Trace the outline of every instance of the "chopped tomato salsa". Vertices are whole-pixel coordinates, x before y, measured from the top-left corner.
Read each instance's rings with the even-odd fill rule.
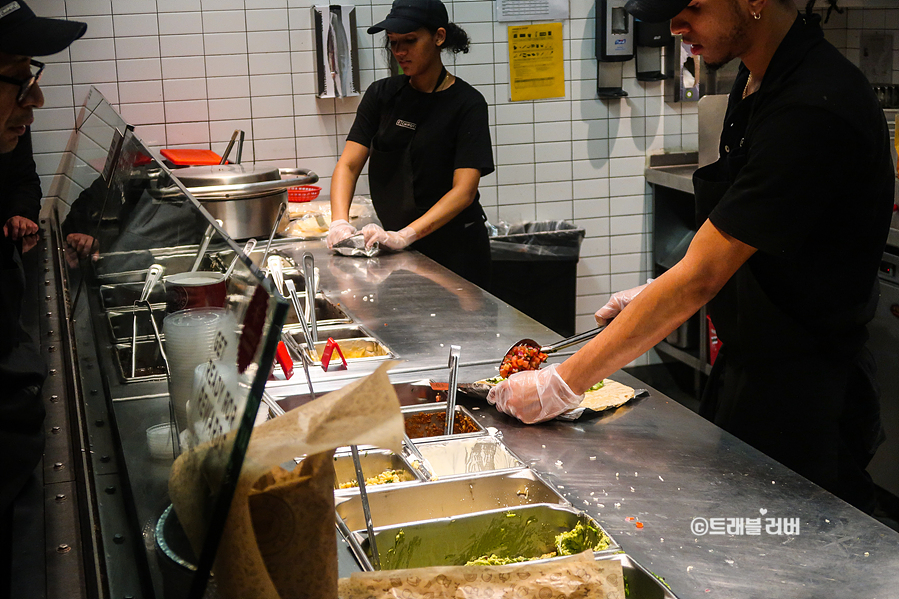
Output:
[[[523,370],[536,370],[547,358],[547,354],[540,352],[539,348],[524,344],[515,347],[508,353],[504,359],[499,371],[501,377],[508,378],[510,375]]]

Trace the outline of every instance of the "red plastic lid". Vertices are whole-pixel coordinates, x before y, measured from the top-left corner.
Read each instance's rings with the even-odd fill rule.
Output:
[[[166,149],[159,150],[163,156],[175,165],[181,166],[200,165],[218,165],[221,161],[221,156],[211,150],[199,149]]]

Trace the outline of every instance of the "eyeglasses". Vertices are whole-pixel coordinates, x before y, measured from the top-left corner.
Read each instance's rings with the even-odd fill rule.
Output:
[[[44,63],[31,59],[30,66],[38,68],[37,72],[32,74],[28,79],[18,79],[2,75],[0,75],[0,81],[12,84],[19,86],[19,93],[16,100],[20,104],[28,94],[31,89],[40,79],[43,71],[45,67]]]

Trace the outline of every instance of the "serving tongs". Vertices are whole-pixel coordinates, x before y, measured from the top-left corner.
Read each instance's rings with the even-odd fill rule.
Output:
[[[306,302],[305,307],[311,335],[313,343],[310,347],[314,350],[314,343],[318,341],[317,324],[315,313],[315,300],[317,285],[315,274],[314,256],[307,251],[303,256],[303,269],[306,291]]]
[[[164,267],[158,264],[154,264],[149,268],[139,300],[134,304],[138,306],[142,303],[146,303],[153,289],[165,271]],[[131,360],[131,378],[135,378],[136,372],[137,331],[138,309],[133,312],[132,331]],[[153,321],[152,308],[150,311],[150,318],[155,328],[155,321]]]
[[[461,346],[451,344],[448,363],[449,369],[449,377],[445,423],[445,434],[449,435],[453,434],[456,401],[458,370],[461,351]]]

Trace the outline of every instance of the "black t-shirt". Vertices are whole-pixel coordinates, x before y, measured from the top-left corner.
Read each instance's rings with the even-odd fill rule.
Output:
[[[16,146],[10,153],[0,154],[0,198],[2,198],[2,208],[0,214],[1,225],[14,216],[24,216],[37,224],[39,218],[41,194],[40,181],[33,158],[30,128],[19,139]]]
[[[409,85],[407,76],[396,76],[376,81],[367,89],[357,110],[356,119],[346,139],[371,148],[374,141],[378,150],[389,151],[400,149],[399,145],[409,138],[410,124],[414,124],[415,130],[411,145],[413,187],[416,205],[431,207],[452,188],[453,174],[457,168],[476,168],[484,176],[494,171],[494,165],[489,130],[487,103],[479,92],[458,77],[448,89],[433,93],[419,92]],[[404,108],[394,115],[398,103]],[[477,199],[469,209],[477,206]],[[380,129],[382,133],[375,140]]]
[[[748,263],[762,290],[772,302],[812,334],[826,337],[829,331],[850,331],[870,320],[874,313],[870,300],[889,227],[894,190],[889,135],[883,115],[870,86],[860,71],[827,42],[817,24],[798,18],[777,50],[757,92],[741,100],[749,71],[742,65],[730,97],[720,148],[721,156],[728,156],[730,187],[709,215],[711,222],[720,230],[759,250]]]

